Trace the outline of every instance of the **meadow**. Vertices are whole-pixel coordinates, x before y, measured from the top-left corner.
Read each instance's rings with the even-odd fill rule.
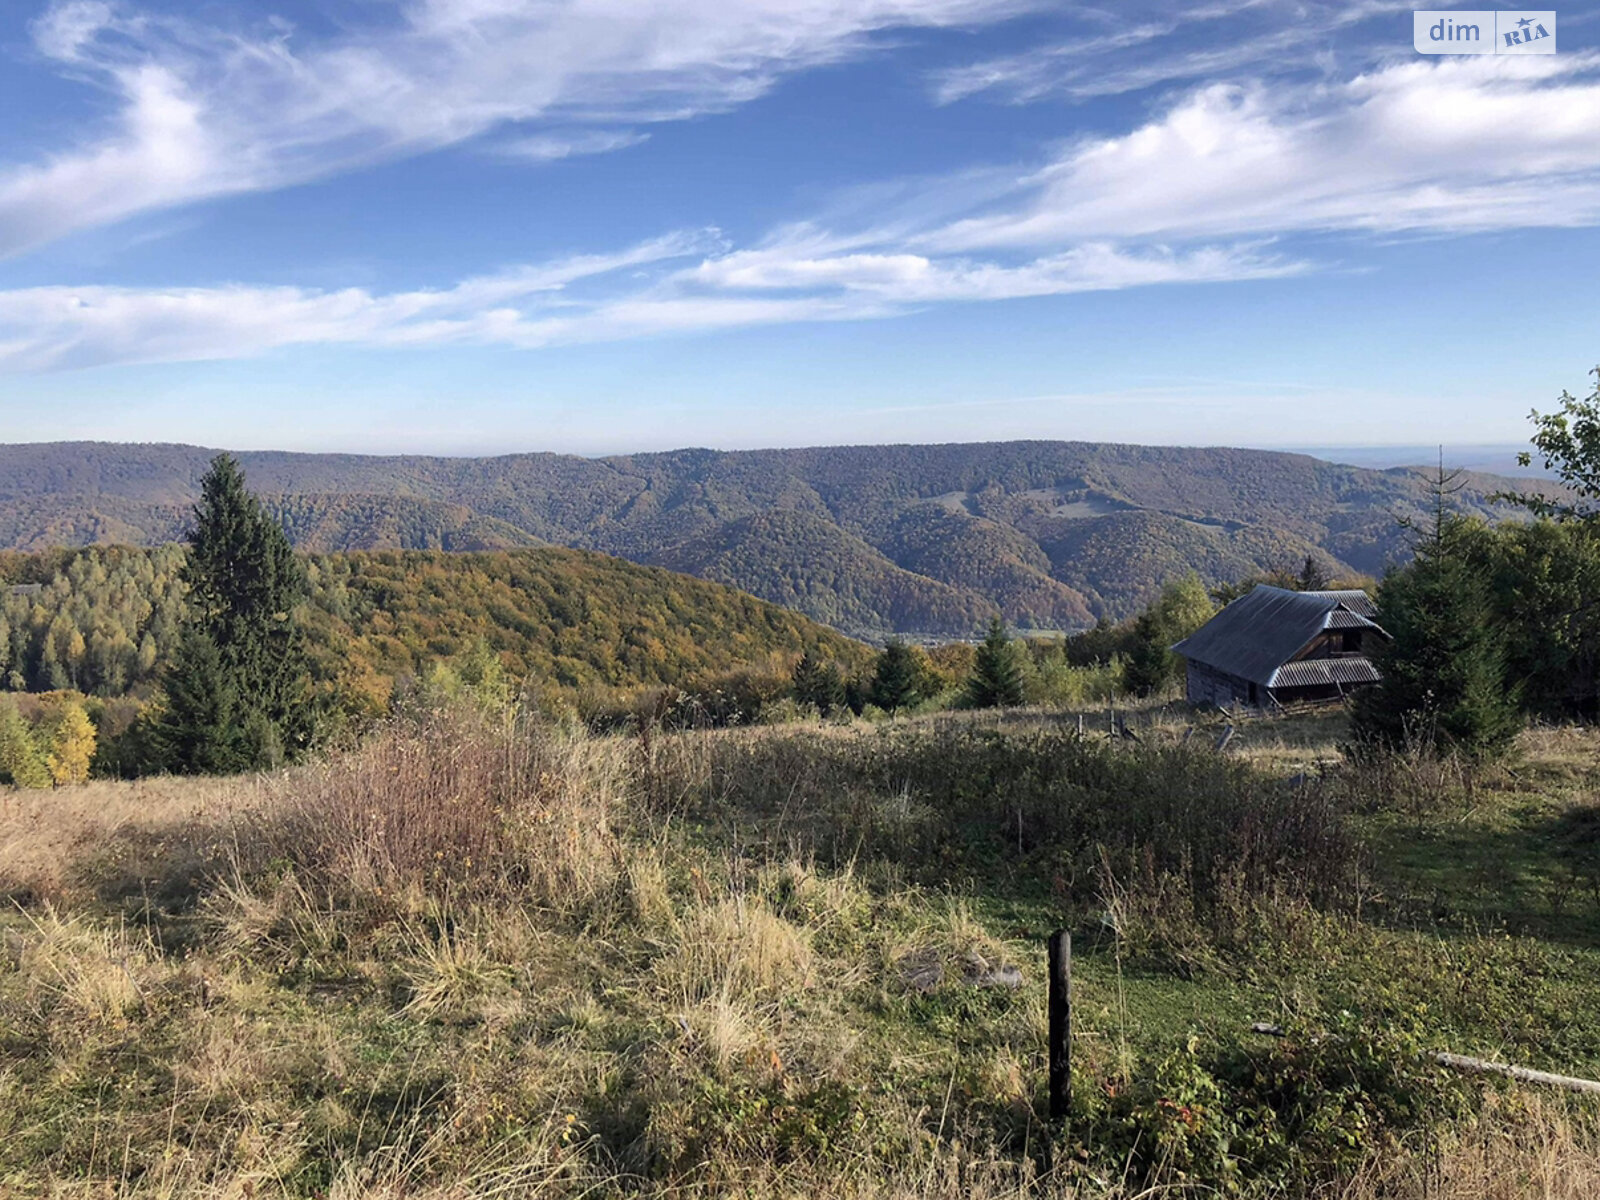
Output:
[[[1531,728],[1506,766],[1472,769],[1419,757],[1353,767],[1341,757],[1341,712],[1244,722],[1219,753],[1220,718],[1156,708],[1118,714],[1138,740],[1107,737],[1113,714],[1036,710],[673,733],[646,724],[612,735],[462,709],[392,721],[361,746],[277,773],[222,779],[149,779],[0,795],[0,1150],[0,1192],[50,1197],[1098,1196],[1589,1197],[1600,1193],[1600,1108],[1583,1098],[1441,1068],[1437,1050],[1600,1078],[1600,731]],[[1059,926],[1075,936],[1073,1116],[1059,1127],[1046,1120],[1044,937]]]

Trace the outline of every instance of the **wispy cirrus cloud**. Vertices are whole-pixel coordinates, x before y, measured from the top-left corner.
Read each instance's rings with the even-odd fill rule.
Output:
[[[1299,268],[1254,246],[1210,247],[1183,253],[1157,248],[1132,252],[1101,244],[1011,265],[896,253],[819,253],[815,241],[776,242],[756,251],[704,254],[717,239],[704,233],[673,235],[612,256],[585,256],[463,281],[447,289],[378,293],[356,288],[334,290],[236,285],[198,288],[40,287],[0,292],[0,371],[43,371],[124,363],[249,357],[289,346],[330,345],[394,348],[458,345],[499,345],[528,349],[785,323],[883,318],[932,304],[1285,275]]]
[[[0,258],[81,229],[200,199],[294,184],[365,163],[460,143],[498,129],[535,159],[629,145],[629,127],[729,108],[761,95],[786,74],[867,53],[881,31],[995,20],[1029,7],[1035,0],[752,0],[424,0],[373,8],[371,26],[313,39],[278,19],[226,28],[136,8],[119,0],[56,0],[31,27],[36,52],[63,72],[98,87],[116,102],[111,124],[40,160],[0,162]]]
[[[1159,245],[1130,249],[1106,242],[1090,242],[1062,252],[1013,263],[957,257],[932,257],[907,251],[818,253],[801,244],[730,253],[707,261],[679,277],[679,282],[762,295],[775,292],[830,293],[898,306],[958,301],[989,301],[1177,283],[1217,282],[1278,277],[1302,270],[1304,265],[1272,254],[1266,247],[1249,244],[1210,245],[1182,251]]]
[[[932,95],[938,104],[950,104],[980,95],[1018,105],[1050,99],[1079,101],[1248,73],[1254,77],[1301,70],[1327,59],[1339,33],[1371,19],[1409,12],[1410,6],[1390,0],[1320,0],[1291,4],[1270,0],[1225,0],[1221,3],[1143,11],[1136,5],[1120,13],[1115,29],[1047,42],[1024,51],[941,70],[932,75]],[[1372,54],[1409,48],[1409,43],[1377,43],[1344,50],[1364,66]]]
[[[1040,165],[908,182],[739,247],[710,232],[671,235],[636,247],[468,279],[440,289],[391,292],[248,286],[181,288],[45,287],[0,292],[0,368],[46,370],[107,363],[247,356],[296,345],[419,346],[490,344],[530,348],[796,322],[887,318],[931,306],[1148,286],[1276,278],[1314,268],[1292,245],[1299,233],[1452,235],[1481,230],[1600,224],[1600,55],[1570,54],[1532,58],[1471,57],[1395,63],[1347,79],[1216,84],[1188,92],[1125,132],[1068,141]]]
[[[498,156],[536,162],[549,162],[574,157],[606,153],[638,145],[648,140],[649,134],[634,130],[594,130],[531,135],[508,139],[493,146],[491,151]]]

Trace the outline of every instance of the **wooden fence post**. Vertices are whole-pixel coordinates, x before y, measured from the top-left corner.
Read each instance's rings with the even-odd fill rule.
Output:
[[[1049,1100],[1051,1120],[1060,1120],[1069,1115],[1071,1098],[1070,1053],[1071,996],[1071,937],[1067,930],[1059,930],[1050,936],[1048,944],[1049,964],[1048,1010]]]

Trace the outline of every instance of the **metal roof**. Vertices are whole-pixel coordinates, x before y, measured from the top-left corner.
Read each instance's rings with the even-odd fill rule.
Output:
[[[1302,593],[1337,599],[1342,609],[1370,619],[1376,619],[1377,609],[1375,602],[1365,591],[1358,589],[1339,589]]]
[[[1286,663],[1275,672],[1271,685],[1274,689],[1332,685],[1353,686],[1380,682],[1380,674],[1366,657],[1354,656],[1346,658],[1310,659]]]
[[[1373,627],[1374,622],[1359,614],[1341,609],[1337,609],[1329,612],[1325,628],[1330,629],[1364,628]]]
[[[1266,687],[1285,685],[1277,679],[1278,671],[1327,628],[1371,628],[1383,632],[1366,614],[1376,610],[1364,592],[1351,590],[1300,592],[1260,584],[1249,593],[1232,602],[1192,635],[1171,648],[1187,659]]]

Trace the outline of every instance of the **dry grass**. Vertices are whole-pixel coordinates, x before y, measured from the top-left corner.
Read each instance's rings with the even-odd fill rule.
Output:
[[[82,872],[74,870],[92,859],[104,867],[106,857],[118,847],[136,848],[141,858],[175,846],[201,856],[239,816],[259,803],[259,784],[251,780],[201,780],[163,777],[136,781],[99,781],[47,791],[0,788],[0,889],[40,897],[68,898],[82,893]]]
[[[1483,1116],[1430,1153],[1374,1158],[1336,1192],[1340,1200],[1591,1200],[1600,1195],[1600,1116],[1591,1108],[1572,1106],[1534,1094],[1514,1093],[1493,1100]]]
[[[855,785],[820,761],[815,740],[877,739],[876,730],[734,731],[642,740],[565,737],[547,730],[450,724],[395,729],[359,751],[266,778],[108,783],[0,799],[0,881],[27,904],[7,921],[0,963],[0,1195],[102,1198],[465,1200],[469,1197],[859,1197],[865,1200],[1119,1200],[1206,1192],[1171,1179],[1152,1190],[1112,1166],[1052,1170],[1040,1105],[1043,1017],[1037,946],[1012,932],[1017,921],[1055,918],[1048,902],[998,920],[983,898],[898,886],[883,864],[817,863],[800,837],[819,802]],[[1505,1093],[1442,1144],[1374,1157],[1327,1196],[1344,1200],[1579,1199],[1600,1196],[1600,1129],[1594,1109]],[[1336,719],[1297,719],[1244,730],[1243,752],[1274,770],[1337,739]],[[1534,730],[1524,737],[1524,768],[1581,774],[1600,743],[1594,732]],[[1099,985],[1090,958],[1081,980],[1086,1044],[1128,1024],[1121,978]],[[690,796],[701,804],[748,799],[766,824],[690,836],[682,827]],[[970,986],[970,973],[1018,962],[1028,977],[1022,991]],[[908,957],[937,961],[945,982],[924,995],[902,976]],[[1157,711],[1134,727],[1154,742],[1181,738],[1182,717]],[[1151,991],[1149,1005],[1192,1006],[1180,982],[1128,980]],[[130,879],[144,889],[135,924],[122,901]],[[910,795],[872,798],[891,810]],[[168,876],[183,888],[160,900]]]
[[[37,917],[28,917],[33,936],[25,940],[17,964],[19,973],[29,982],[25,995],[36,1012],[98,1034],[117,1033],[127,1028],[129,1018],[145,1005],[146,989],[152,985],[152,960],[156,957],[146,938],[125,929],[107,929],[80,917],[64,917],[49,908]]]

